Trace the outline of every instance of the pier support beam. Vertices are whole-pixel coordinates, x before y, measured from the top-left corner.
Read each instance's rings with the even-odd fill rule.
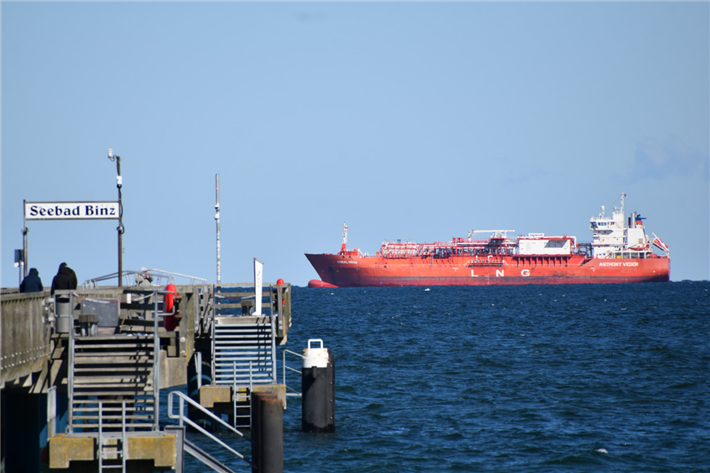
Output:
[[[2,394],[2,444],[4,465],[7,472],[40,472],[40,453],[43,446],[41,436],[43,429],[46,425],[47,403],[46,395],[35,395],[22,392],[10,392]]]

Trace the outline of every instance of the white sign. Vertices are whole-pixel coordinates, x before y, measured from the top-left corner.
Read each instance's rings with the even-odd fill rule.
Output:
[[[26,220],[60,220],[81,219],[85,220],[96,219],[119,219],[119,202],[104,201],[102,202],[25,202],[24,214]]]
[[[255,296],[255,311],[253,315],[260,316],[262,315],[262,292],[263,270],[263,263],[255,257],[254,260],[254,274]]]

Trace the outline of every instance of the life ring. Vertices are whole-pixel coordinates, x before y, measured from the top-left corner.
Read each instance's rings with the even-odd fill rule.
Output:
[[[173,313],[174,303],[175,297],[177,296],[176,287],[174,284],[170,284],[166,287],[165,291],[167,291],[164,297],[164,313]]]

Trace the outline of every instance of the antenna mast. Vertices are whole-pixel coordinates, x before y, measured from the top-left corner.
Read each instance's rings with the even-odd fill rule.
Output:
[[[220,230],[220,203],[219,174],[216,174],[216,201],[215,208],[216,212],[215,216],[216,224],[216,259],[217,277],[217,281],[218,291],[220,291],[221,283],[221,253]]]

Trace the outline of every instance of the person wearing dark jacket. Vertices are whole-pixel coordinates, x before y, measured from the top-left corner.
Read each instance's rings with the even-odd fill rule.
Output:
[[[56,290],[77,289],[77,278],[75,273],[64,261],[60,266],[57,274],[54,278],[52,283],[51,292],[52,296]]]
[[[20,286],[20,292],[23,293],[40,292],[44,290],[37,268],[31,268],[27,277],[25,277]]]

